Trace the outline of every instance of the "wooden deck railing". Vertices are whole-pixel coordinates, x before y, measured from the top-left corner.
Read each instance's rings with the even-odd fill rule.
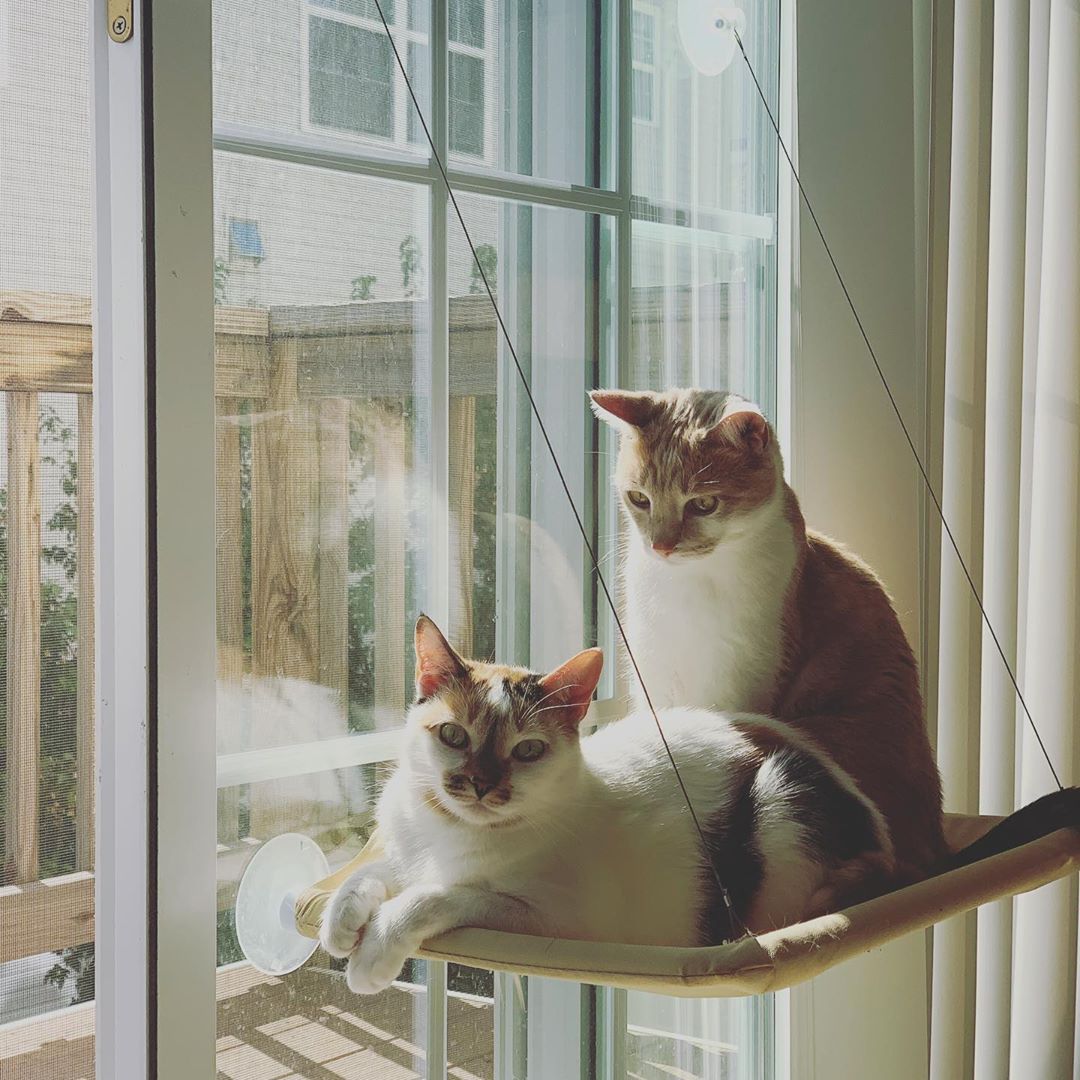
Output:
[[[405,688],[405,556],[407,482],[413,450],[408,415],[414,399],[427,396],[426,304],[410,300],[316,307],[216,308],[217,624],[220,679],[240,679],[244,674],[309,680],[347,694],[349,480],[351,427],[358,424],[368,436],[376,494],[374,549],[377,609],[382,617],[374,642],[375,726],[399,723]],[[6,396],[8,457],[7,496],[8,563],[5,863],[0,891],[0,962],[93,940],[94,841],[92,343],[89,302],[81,298],[27,293],[0,293],[0,391]],[[59,393],[77,398],[78,527],[76,541],[77,658],[75,872],[40,881],[41,711],[41,626],[42,506],[40,445],[41,395]],[[451,423],[454,499],[471,548],[476,396],[495,393],[495,326],[486,300],[465,296],[451,300]],[[298,824],[289,780],[252,786],[246,835],[241,837],[239,791],[220,793],[220,853],[227,878],[235,874],[236,859],[252,842]],[[456,610],[460,630],[471,637],[471,562],[465,560]],[[250,596],[244,596],[243,513],[251,513]],[[242,488],[241,435],[250,437],[250,487]],[[245,648],[245,614],[250,621],[250,648]]]

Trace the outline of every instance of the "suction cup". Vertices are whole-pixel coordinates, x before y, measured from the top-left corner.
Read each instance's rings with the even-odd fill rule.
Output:
[[[241,879],[236,899],[235,918],[238,941],[245,956],[260,972],[275,976],[291,973],[304,964],[318,946],[318,942],[300,934],[296,928],[295,903],[298,896],[311,885],[327,876],[329,869],[326,857],[316,843],[308,837],[297,834],[283,834],[263,844],[248,863]]]
[[[704,76],[718,75],[727,68],[734,57],[737,46],[733,30],[741,36],[745,35],[746,15],[739,7],[714,0],[678,0],[678,24],[681,42],[689,60]]]

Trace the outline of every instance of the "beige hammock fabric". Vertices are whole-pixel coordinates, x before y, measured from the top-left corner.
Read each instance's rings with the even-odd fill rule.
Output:
[[[1065,829],[1004,853],[829,915],[720,946],[687,948],[637,946],[539,937],[475,929],[454,930],[426,944],[419,956],[488,969],[688,997],[729,997],[753,995],[794,986],[845,960],[974,907],[1005,896],[1031,890],[1080,869],[1080,830]],[[300,896],[296,906],[298,929],[307,936],[317,937],[321,912],[336,885],[380,850],[375,835],[356,859]],[[954,851],[977,838],[999,818],[948,815],[945,832]]]

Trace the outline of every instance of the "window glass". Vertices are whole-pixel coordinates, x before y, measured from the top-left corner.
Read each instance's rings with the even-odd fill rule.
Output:
[[[672,381],[763,388],[771,365],[773,210],[758,120],[726,99],[727,76],[695,84],[664,5],[638,4],[630,34],[631,188],[619,212],[587,212],[567,185],[603,187],[614,182],[615,5],[567,0],[456,0],[445,9],[446,98],[432,100],[431,4],[407,0],[382,5],[429,124],[446,135],[451,181],[468,183],[479,171],[493,191],[457,194],[483,275],[446,198],[372,0],[282,0],[257,16],[241,0],[215,0],[215,123],[220,133],[259,129],[248,155],[223,137],[215,154],[214,268],[217,357],[218,746],[220,775],[237,778],[282,748],[291,762],[274,777],[230,782],[219,791],[219,1070],[224,1076],[437,1075],[432,1024],[447,1023],[450,1076],[570,1075],[598,1060],[599,998],[591,989],[454,968],[411,962],[393,991],[376,999],[352,999],[335,964],[320,956],[286,980],[264,980],[238,957],[231,921],[236,885],[251,850],[283,831],[313,836],[337,866],[363,842],[412,691],[411,627],[419,611],[437,612],[461,652],[544,668],[599,640],[612,650],[610,619],[599,603],[596,578],[483,284],[486,275],[604,570],[614,579],[615,528],[609,480],[611,440],[588,413],[586,390],[601,384],[658,385]],[[610,1038],[648,1074],[692,1068],[693,1060],[663,1047],[702,1039],[695,1019],[655,1013],[644,996],[633,1021],[656,1045],[620,1031]],[[742,1002],[716,1007],[725,1038],[758,1013]],[[740,127],[711,133],[693,117],[724,119],[733,108]],[[351,761],[325,771],[327,740]],[[748,1061],[760,1037],[743,1035],[735,1060]],[[611,662],[601,696],[619,699]],[[297,165],[297,149],[334,150]],[[629,259],[618,250],[617,237],[630,237]]]
[[[680,44],[676,6],[638,3],[633,14],[633,109],[632,200],[634,217],[632,257],[632,315],[629,386],[704,385],[739,390],[771,409],[774,397],[777,168],[775,138],[738,51],[725,72],[705,77],[692,66]],[[743,37],[750,57],[775,110],[779,75],[776,0],[756,0],[744,8],[747,24]]]

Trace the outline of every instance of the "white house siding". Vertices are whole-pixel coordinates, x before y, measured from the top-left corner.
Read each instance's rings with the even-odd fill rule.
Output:
[[[90,128],[88,102],[87,0],[52,0],[41,4],[2,3],[0,22],[0,290],[33,290],[89,296],[91,256],[90,187]]]

